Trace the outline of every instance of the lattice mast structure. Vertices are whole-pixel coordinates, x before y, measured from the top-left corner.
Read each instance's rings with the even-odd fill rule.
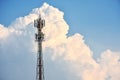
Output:
[[[34,27],[38,28],[37,29],[37,33],[35,34],[35,38],[37,42],[38,46],[37,44],[38,49],[37,58],[37,62],[36,75],[36,80],[44,80],[44,73],[43,60],[42,47],[42,42],[44,38],[44,33],[43,35],[42,29],[45,25],[45,20],[40,17],[42,16],[39,16],[39,18],[35,20],[34,21]]]

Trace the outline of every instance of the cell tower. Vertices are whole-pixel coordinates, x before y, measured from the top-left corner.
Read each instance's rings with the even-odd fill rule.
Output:
[[[42,29],[45,25],[45,20],[40,17],[42,16],[39,16],[39,18],[35,20],[34,21],[34,27],[38,28],[37,29],[37,33],[35,34],[35,38],[37,42],[38,46],[37,60],[37,64],[36,75],[36,80],[44,80],[44,73],[43,60],[42,47],[42,42],[44,38],[44,33],[43,35]]]

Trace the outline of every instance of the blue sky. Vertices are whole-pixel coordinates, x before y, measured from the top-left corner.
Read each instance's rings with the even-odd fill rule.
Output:
[[[48,0],[1,0],[0,3],[0,23],[6,26],[7,26],[18,17],[27,15],[33,8],[39,7],[45,2],[58,8],[62,11],[64,12],[64,17],[66,21],[70,26],[69,34],[67,35],[71,35],[75,33],[79,33],[83,35],[85,38],[86,43],[89,45],[94,52],[98,54],[106,49],[110,49],[114,51],[120,51],[120,29],[120,4],[119,0],[83,0],[70,0]]]
[[[43,4],[45,2],[57,8],[63,12],[64,12],[64,18],[70,27],[69,31],[68,36],[74,35],[75,33],[79,33],[83,35],[84,37],[85,43],[90,47],[94,54],[94,58],[95,58],[99,57],[101,52],[106,51],[104,50],[109,49],[113,51],[120,52],[120,5],[120,1],[118,0],[69,0],[0,0],[0,24],[1,24],[7,27],[17,18],[19,17],[28,15],[32,10],[32,9],[41,7]],[[34,54],[23,54],[30,52],[27,49],[29,48],[31,44],[27,45],[25,43],[31,39],[32,38],[27,38],[27,39],[24,43],[24,39],[26,36],[21,37],[20,35],[21,40],[17,41],[20,42],[21,43],[17,43],[17,42],[16,36],[15,39],[16,44],[14,44],[14,37],[10,38],[10,44],[9,42],[4,44],[0,43],[0,49],[2,53],[0,55],[0,65],[2,64],[2,66],[0,66],[0,70],[2,72],[0,76],[0,80],[2,79],[1,76],[3,76],[7,80],[6,75],[7,73],[9,80],[23,80],[22,76],[26,80],[34,79],[35,75],[35,67],[36,63],[35,56],[33,57]],[[50,78],[51,80],[55,79],[66,80],[66,75],[68,76],[72,75],[72,80],[80,80],[78,79],[74,79],[74,72],[73,74],[66,71],[64,71],[64,67],[69,66],[67,62],[59,63],[59,60],[55,62],[49,59],[51,56],[49,53],[47,57],[46,56],[46,61],[47,63],[44,65],[50,65],[48,66],[44,66],[47,67],[46,73],[48,77],[46,78],[48,79]],[[18,53],[17,55],[15,54],[6,54],[9,52]],[[19,50],[20,51],[14,51],[14,46]],[[24,46],[23,48],[18,47],[18,45],[22,46],[23,45],[20,44],[24,44],[23,46]],[[24,73],[21,71],[23,70],[27,71]],[[11,47],[11,44],[15,45]],[[6,49],[2,48],[6,46]],[[14,73],[16,77],[11,77],[14,76]],[[21,51],[23,52],[25,53],[21,53]],[[19,36],[17,36],[18,39],[20,38],[18,38]],[[49,60],[51,61],[47,61],[48,60]]]

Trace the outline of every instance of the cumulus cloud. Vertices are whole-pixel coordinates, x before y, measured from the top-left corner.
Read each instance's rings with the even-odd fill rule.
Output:
[[[36,32],[34,28],[33,27],[33,21],[38,18],[39,14],[41,14],[42,18],[44,18],[46,22],[46,26],[42,29],[45,35],[45,40],[43,43],[43,50],[45,62],[45,73],[47,77],[45,78],[53,80],[57,79],[57,80],[61,79],[68,80],[119,80],[120,78],[119,76],[120,72],[120,52],[113,52],[110,50],[106,50],[105,52],[101,53],[101,57],[96,61],[93,57],[93,52],[85,42],[84,40],[84,36],[78,33],[75,34],[68,37],[67,35],[69,28],[69,26],[64,19],[64,13],[58,9],[46,3],[44,3],[42,7],[33,9],[31,13],[26,16],[18,18],[10,25],[6,27],[1,24],[0,27],[0,60],[1,70],[0,68],[1,74],[0,79],[3,80],[22,80],[26,79],[27,80],[31,80],[35,79],[35,72],[36,58],[33,53],[36,53],[36,45],[34,39],[34,33]],[[20,71],[24,70],[26,74],[24,74]],[[6,69],[5,71],[1,69]],[[7,78],[4,76],[8,76]],[[12,68],[13,70],[9,69]],[[14,75],[15,73],[16,77]],[[53,69],[55,70],[50,70]]]
[[[1,36],[0,34],[0,39],[3,39],[9,35],[9,33],[8,29],[4,27],[4,26],[0,24],[0,32]]]

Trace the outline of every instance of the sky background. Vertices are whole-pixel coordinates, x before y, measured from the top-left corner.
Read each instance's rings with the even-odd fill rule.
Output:
[[[83,35],[84,35],[86,43],[87,43],[96,54],[94,55],[98,56],[99,54],[100,53],[106,49],[110,49],[114,51],[120,51],[120,29],[120,1],[118,0],[83,0],[70,0],[31,0],[1,0],[0,3],[0,23],[6,26],[7,27],[13,21],[18,17],[27,15],[33,8],[35,8],[39,7],[45,2],[58,8],[62,11],[64,12],[64,17],[66,21],[70,26],[70,30],[69,31],[68,36],[73,34],[75,33],[79,33]]]
[[[70,36],[74,35],[76,33],[82,34],[84,37],[85,42],[90,48],[93,52],[94,53],[93,55],[96,60],[100,55],[101,53],[107,49],[109,49],[116,52],[120,52],[120,1],[118,0],[83,0],[85,1],[81,0],[0,0],[0,24],[5,25],[3,26],[7,27],[14,21],[19,17],[28,15],[32,10],[32,9],[41,7],[43,4],[45,2],[57,8],[61,11],[64,12],[64,18],[67,23],[69,26],[69,31],[67,35]],[[0,64],[4,64],[5,65],[0,67],[2,67],[0,71],[2,71],[3,72],[0,78],[2,80],[1,77],[6,75],[6,73],[4,73],[4,69],[8,69],[9,68],[4,66],[10,66],[11,71],[12,70],[14,69],[13,73],[16,73],[17,70],[20,74],[24,73],[20,70],[26,70],[26,73],[31,73],[33,69],[33,74],[34,72],[34,63],[36,62],[34,59],[33,54],[27,55],[29,54],[21,54],[18,56],[14,55],[14,57],[10,56],[10,55],[2,59],[2,56],[6,56],[8,54],[0,54],[1,55],[3,55],[0,57],[1,59]],[[63,73],[60,75],[52,74],[47,75],[48,77],[53,76],[55,79],[60,79],[64,76],[66,72],[63,74],[64,70],[63,72],[59,70],[57,70],[61,67],[63,68],[65,64],[62,67],[62,65],[58,67],[54,66],[50,66],[58,73]],[[50,63],[47,65],[58,65],[57,61],[56,63],[47,61],[49,62],[46,63]],[[19,77],[20,80],[23,79],[17,74],[15,74],[16,78],[15,76],[14,80],[18,80],[17,78]],[[23,57],[24,58],[27,60],[24,62],[25,64],[24,66],[22,62],[21,62]],[[46,73],[52,72],[52,70],[47,68]],[[26,80],[30,80],[32,78],[30,77],[26,77]],[[34,76],[36,75],[29,74],[26,75],[28,76]],[[21,49],[21,51],[24,51],[29,52],[24,49]],[[7,73],[10,74],[9,77],[12,76],[11,72]],[[5,46],[7,45],[7,48],[11,47],[9,46],[6,43]],[[19,70],[19,66],[22,65],[21,69]],[[25,74],[21,76],[24,77],[26,76]],[[20,45],[20,43],[18,43],[15,45]],[[13,62],[14,63],[8,63],[10,62],[14,61]],[[71,75],[72,77],[72,73],[67,75]],[[72,80],[74,80],[74,75]],[[14,65],[15,65],[15,67],[11,66]],[[25,46],[26,48],[29,46]],[[16,61],[15,62],[14,60],[16,59]],[[33,59],[30,61],[28,60]],[[61,62],[59,65],[62,64]],[[13,41],[12,41],[13,43],[15,42]],[[21,41],[20,41],[21,43],[23,42]],[[63,78],[64,79],[66,80],[67,79]],[[77,79],[75,80],[80,80],[78,79]],[[10,58],[15,58],[13,59]],[[57,75],[55,76],[52,75]]]

